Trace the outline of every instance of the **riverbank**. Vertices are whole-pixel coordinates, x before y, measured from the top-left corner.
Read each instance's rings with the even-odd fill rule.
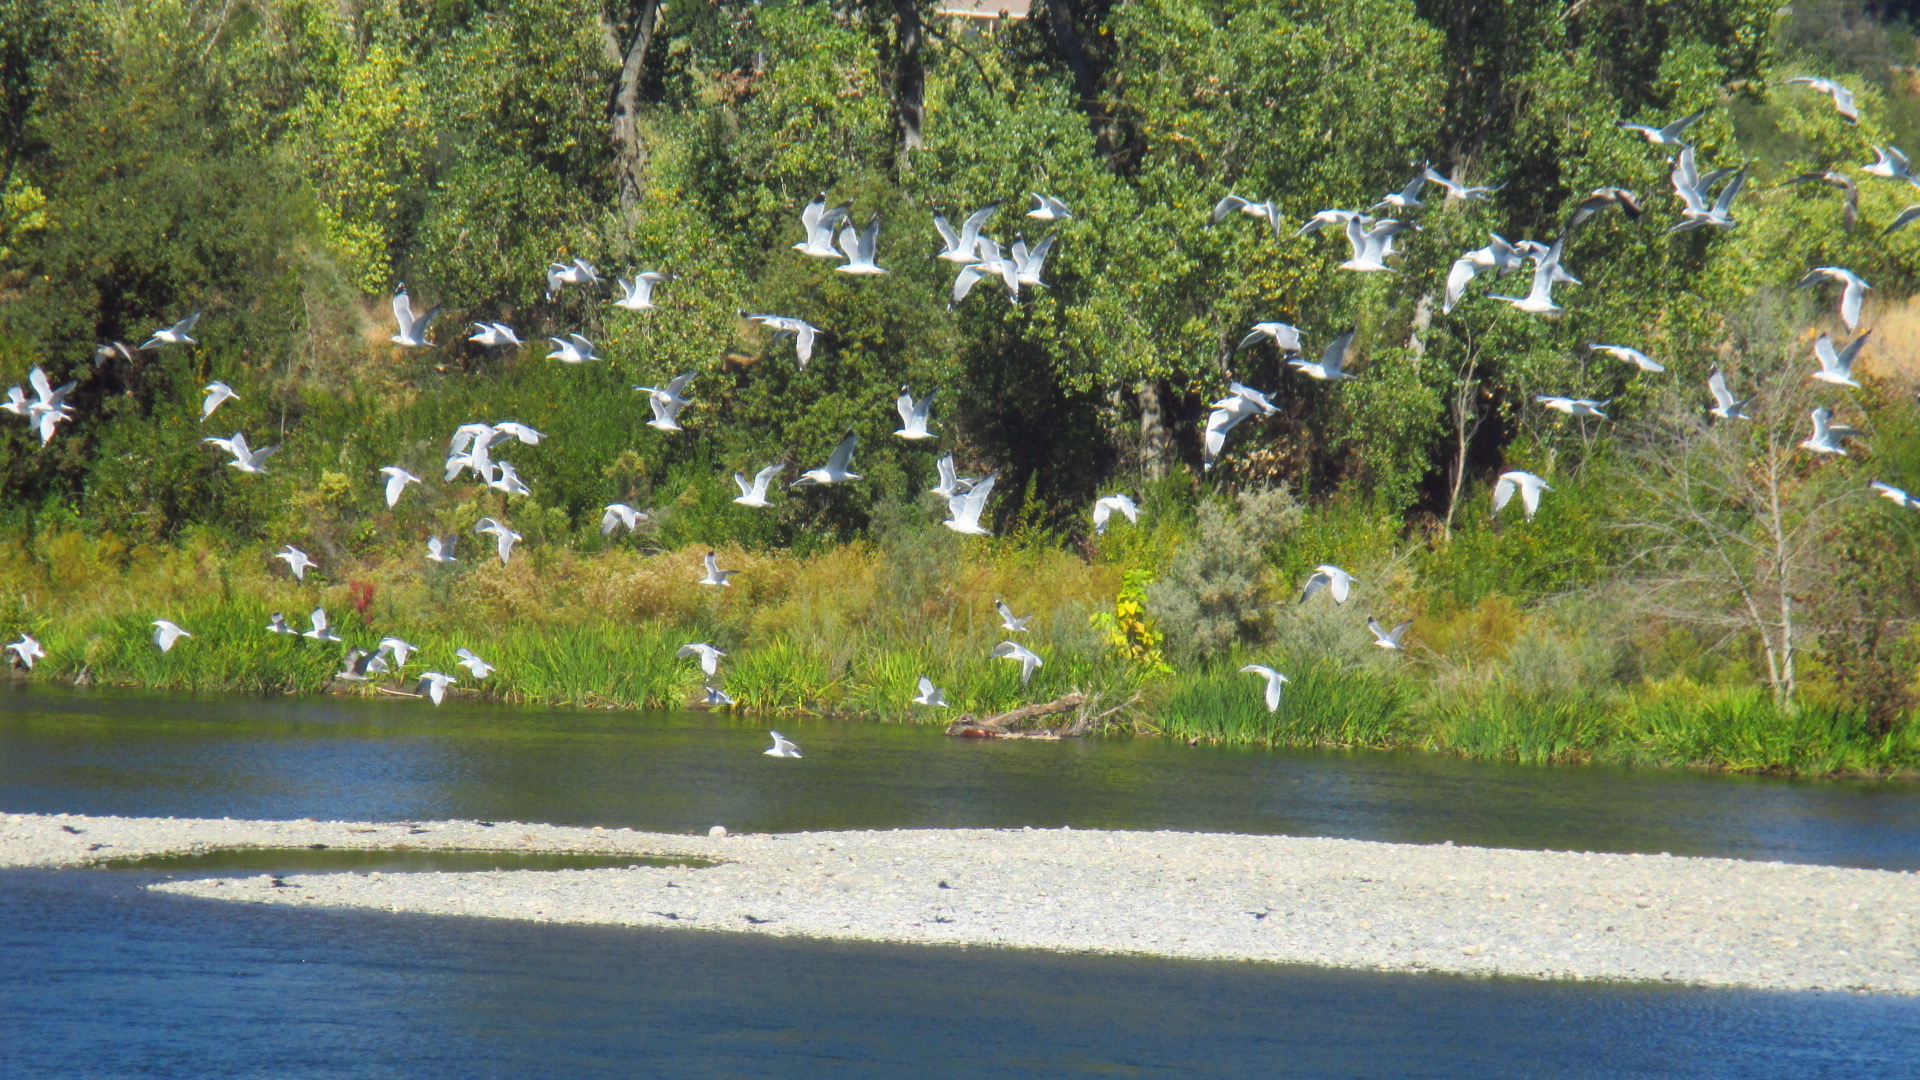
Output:
[[[973,945],[1539,978],[1662,981],[1700,985],[1920,994],[1920,874],[1733,860],[1394,844],[1311,838],[1060,830],[918,830],[707,837],[499,822],[374,823],[0,815],[0,866],[82,866],[109,858],[238,847],[418,848],[588,852],[706,858],[722,865],[578,871],[403,874],[295,874],[166,882],[153,887],[181,895],[240,902],[930,944]]]
[[[1681,650],[1681,638],[1661,638],[1664,653],[1696,658],[1659,667],[1588,620],[1563,621],[1550,609],[1528,613],[1495,595],[1465,608],[1395,596],[1393,608],[1420,607],[1402,653],[1374,648],[1360,614],[1325,601],[1266,605],[1271,640],[1176,662],[1157,652],[1154,625],[1140,607],[1142,563],[1164,561],[1163,543],[1144,530],[1125,545],[1111,538],[1095,559],[1049,547],[964,548],[955,536],[920,535],[888,545],[849,543],[805,555],[727,549],[719,561],[737,573],[731,589],[700,587],[704,547],[651,551],[528,548],[505,566],[490,558],[424,568],[416,553],[332,562],[296,583],[262,549],[225,547],[206,538],[166,548],[132,548],[75,533],[38,537],[29,548],[0,541],[0,592],[21,600],[0,634],[31,633],[48,650],[29,680],[237,694],[404,693],[429,669],[456,676],[453,696],[533,705],[668,710],[702,703],[704,673],[676,651],[687,642],[708,641],[727,653],[717,677],[742,713],[943,724],[962,714],[994,714],[1079,691],[1111,726],[1188,741],[1294,747],[1417,749],[1486,760],[1664,766],[1808,776],[1920,775],[1920,727],[1904,721],[1878,730],[1867,713],[1816,689],[1787,710],[1743,672]],[[402,675],[377,686],[334,681],[345,647],[370,648],[389,635],[419,646]],[[327,609],[340,644],[266,632],[274,611],[300,630],[314,607]],[[1279,709],[1270,712],[1246,663],[1271,665],[1291,678]],[[1045,659],[1024,685],[1019,666],[990,656],[996,644],[1013,637]],[[163,654],[151,643],[151,619],[168,618],[193,633]],[[950,709],[912,705],[921,675],[943,688]],[[462,647],[495,666],[483,680],[456,665]],[[1018,634],[1001,625],[997,597],[1030,623]]]

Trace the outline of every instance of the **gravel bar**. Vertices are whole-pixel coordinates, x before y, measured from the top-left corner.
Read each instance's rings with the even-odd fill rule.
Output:
[[[227,901],[948,945],[973,945],[1561,979],[1639,980],[1781,989],[1920,993],[1920,874],[1726,859],[1515,850],[1275,836],[1068,830],[929,830],[702,836],[500,822],[374,823],[0,815],[0,866],[81,866],[109,858],[247,847],[471,849],[700,857],[722,865],[554,871],[282,874],[161,882],[159,891]]]

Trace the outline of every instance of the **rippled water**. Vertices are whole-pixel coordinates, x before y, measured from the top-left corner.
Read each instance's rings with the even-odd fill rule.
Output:
[[[1898,1076],[1920,1059],[1920,1003],[1911,999],[1361,973],[1309,968],[893,946],[233,905],[142,891],[147,871],[0,871],[0,1077],[332,1078],[613,1077],[1619,1077],[1702,1078]],[[1920,798],[1911,787],[1486,765],[1410,755],[1291,754],[1170,746],[1150,740],[990,744],[895,726],[782,723],[808,755],[797,762],[763,757],[760,725],[699,716],[594,714],[395,702],[271,701],[0,692],[0,810],[212,816],[517,819],[685,830],[980,825],[1182,828],[1741,856],[1902,868],[1920,867]]]
[[[703,832],[717,822],[735,831],[964,826],[1180,829],[1544,848],[1710,855],[1920,870],[1920,784],[1801,781],[1663,771],[1518,766],[1455,760],[1424,754],[1292,752],[1172,745],[1157,739],[1006,741],[947,738],[932,727],[781,721],[806,754],[800,761],[764,757],[764,723],[693,714],[614,713],[331,699],[186,699],[148,694],[31,691],[0,692],[0,810],[105,814],[395,820],[478,818]]]

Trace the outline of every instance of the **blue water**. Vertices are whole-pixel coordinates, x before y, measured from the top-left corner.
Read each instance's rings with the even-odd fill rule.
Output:
[[[1920,1001],[1893,997],[1473,979],[1276,966],[860,944],[225,904],[143,891],[140,871],[0,871],[0,1079],[52,1077],[267,1078],[992,1077],[1846,1078],[1912,1076],[1920,1057]],[[809,756],[798,763],[762,757],[759,725],[706,718],[473,709],[429,712],[410,703],[272,702],[0,693],[0,810],[374,818],[472,817],[628,824],[660,828],[1011,824],[1193,828],[1736,855],[1903,867],[1919,864],[1914,793],[1900,785],[1800,783],[1600,770],[1518,769],[1404,755],[1262,754],[1127,741],[987,744],[874,725],[789,725]]]

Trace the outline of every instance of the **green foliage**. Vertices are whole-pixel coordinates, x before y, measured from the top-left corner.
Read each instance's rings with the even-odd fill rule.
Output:
[[[1282,489],[1242,492],[1232,504],[1217,500],[1201,505],[1192,536],[1167,569],[1147,590],[1148,608],[1166,632],[1169,651],[1188,660],[1258,640],[1266,633],[1268,607],[1274,598],[1265,560],[1273,541],[1299,524],[1303,511],[1294,496]]]

